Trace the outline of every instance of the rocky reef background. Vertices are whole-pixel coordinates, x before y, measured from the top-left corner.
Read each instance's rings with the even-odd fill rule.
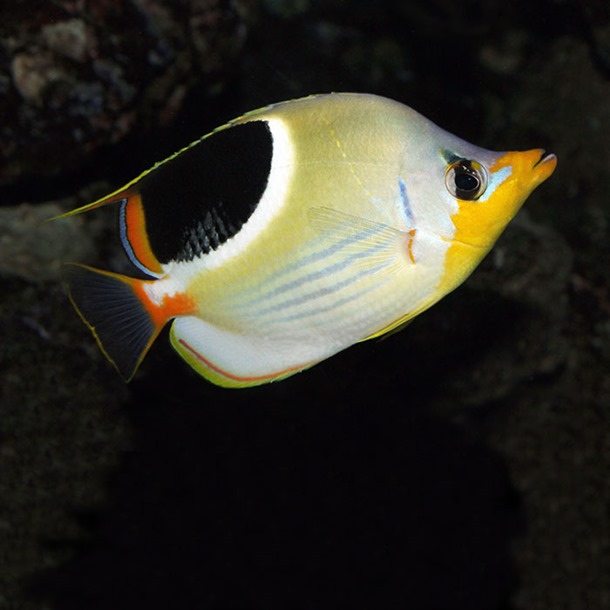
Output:
[[[602,0],[481,1],[240,0],[61,0],[5,3],[0,10],[0,609],[269,608],[357,608],[589,610],[610,608],[610,156],[610,7]],[[123,265],[112,210],[45,225],[43,219],[100,196],[227,119],[273,101],[333,90],[374,92],[401,100],[461,137],[492,149],[543,147],[559,156],[557,173],[534,194],[486,260],[465,285],[403,331],[383,341],[363,343],[285,382],[252,390],[228,391],[213,387],[192,373],[161,336],[132,384],[125,385],[106,362],[67,301],[60,282],[61,261],[77,260],[117,270]]]

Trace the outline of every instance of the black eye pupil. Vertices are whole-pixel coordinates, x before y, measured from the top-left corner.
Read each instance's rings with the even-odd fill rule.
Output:
[[[476,201],[485,191],[487,187],[487,176],[485,168],[478,162],[467,159],[460,159],[458,158],[448,165],[445,175],[445,186],[451,195],[463,201]]]
[[[458,173],[455,177],[455,185],[460,191],[464,191],[469,192],[477,189],[479,185],[479,181],[476,177],[471,174],[467,173]]]

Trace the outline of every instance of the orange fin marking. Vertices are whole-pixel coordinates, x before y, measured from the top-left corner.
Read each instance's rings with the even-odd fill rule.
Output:
[[[195,302],[183,293],[162,296],[156,300],[150,289],[155,281],[138,279],[81,265],[70,264],[65,269],[65,279],[69,296],[79,315],[92,332],[104,354],[126,380],[131,379],[158,334],[169,318],[195,311]]]
[[[131,258],[131,254],[136,260],[132,261],[147,270],[159,275],[163,272],[161,265],[152,251],[146,229],[145,215],[141,195],[137,192],[127,193],[127,202],[124,208],[124,215],[121,220],[121,224],[124,229],[123,244]]]
[[[162,328],[169,320],[178,316],[194,314],[196,311],[196,303],[191,297],[184,293],[178,293],[171,295],[164,295],[160,304],[154,302],[146,291],[145,286],[153,283],[157,280],[153,280],[140,283],[133,286],[134,291],[153,322],[158,329]]]

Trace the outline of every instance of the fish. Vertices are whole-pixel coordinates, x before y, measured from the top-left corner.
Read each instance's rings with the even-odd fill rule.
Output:
[[[400,329],[461,284],[473,272],[533,190],[553,174],[557,158],[541,149],[495,152],[462,141],[401,102],[367,93],[329,93],[276,103],[245,114],[211,131],[103,198],[58,216],[64,218],[109,205],[118,206],[120,238],[131,263],[146,276],[141,279],[76,263],[66,265],[65,281],[69,298],[106,357],[126,381],[132,378],[162,328],[171,322],[170,341],[175,350],[200,376],[224,388],[243,388],[280,380],[306,369],[355,344]]]

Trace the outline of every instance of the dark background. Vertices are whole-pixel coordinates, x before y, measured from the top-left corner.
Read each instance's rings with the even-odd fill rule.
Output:
[[[19,3],[1,10],[0,249],[0,609],[139,609],[144,608],[277,609],[391,608],[428,609],[600,610],[610,607],[610,155],[610,8],[602,1],[427,2],[319,0],[173,2],[172,18],[158,24],[160,3],[121,2],[121,12],[93,0],[83,8],[69,2]],[[227,119],[269,102],[330,90],[374,92],[401,100],[463,138],[494,150],[542,147],[559,155],[558,170],[531,198],[486,260],[465,285],[403,331],[384,340],[360,344],[302,374],[276,384],[248,390],[221,390],[198,378],[169,347],[165,334],[158,340],[132,383],[125,385],[106,362],[65,298],[58,275],[59,261],[75,259],[115,270],[122,267],[112,211],[41,226],[41,219],[99,197]],[[44,26],[82,19],[86,28],[70,22],[72,46],[59,45]],[[76,34],[97,35],[95,51]]]

